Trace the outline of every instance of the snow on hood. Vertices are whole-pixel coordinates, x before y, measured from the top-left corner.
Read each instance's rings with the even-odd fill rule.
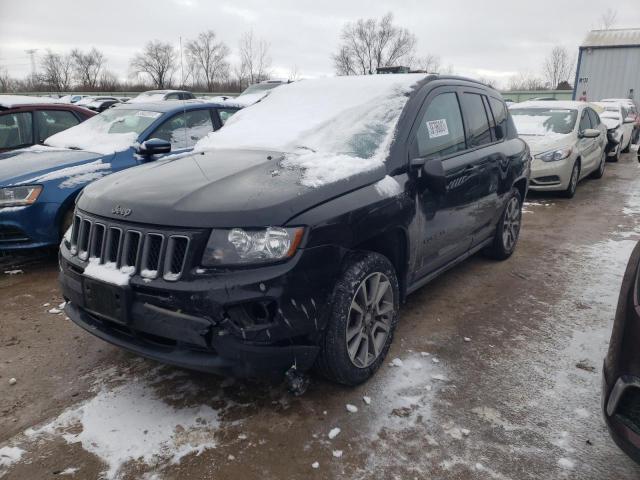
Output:
[[[242,148],[286,152],[284,166],[302,169],[302,184],[310,186],[318,186],[330,182],[334,182],[381,166],[388,154],[398,119],[408,99],[408,95],[426,75],[420,74],[339,77],[301,81],[278,87],[260,102],[236,114],[227,121],[224,128],[207,136],[196,144],[194,151]]]
[[[620,126],[621,123],[619,119],[604,116],[600,116],[602,123],[604,123],[607,129],[614,129]]]
[[[97,115],[90,119],[73,127],[58,133],[46,139],[45,144],[52,147],[79,149],[100,153],[104,155],[128,149],[137,141],[138,134],[132,132],[124,133],[110,133],[109,130],[119,120],[106,121],[107,116]],[[128,110],[121,110],[125,112]]]

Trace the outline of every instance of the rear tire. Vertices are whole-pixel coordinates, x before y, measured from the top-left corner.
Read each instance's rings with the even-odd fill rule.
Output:
[[[484,252],[488,257],[498,260],[505,260],[511,256],[515,250],[519,237],[522,215],[522,201],[520,193],[517,188],[513,188],[497,226],[493,242]]]
[[[331,381],[351,386],[363,383],[375,373],[382,363],[390,347],[398,320],[399,298],[399,288],[395,269],[387,258],[377,253],[363,252],[357,254],[346,263],[344,270],[334,289],[330,318],[321,343],[316,368],[319,373]]]
[[[579,181],[580,169],[580,164],[576,161],[573,166],[572,171],[571,177],[567,189],[562,192],[565,198],[573,198],[577,189],[577,185]]]

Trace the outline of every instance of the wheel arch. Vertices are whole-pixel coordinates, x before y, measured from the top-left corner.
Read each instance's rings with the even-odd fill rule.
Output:
[[[406,295],[408,264],[408,236],[406,231],[400,227],[396,227],[381,233],[362,242],[354,246],[354,251],[366,251],[378,253],[384,256],[391,262],[395,269],[400,290],[400,298],[404,299]]]

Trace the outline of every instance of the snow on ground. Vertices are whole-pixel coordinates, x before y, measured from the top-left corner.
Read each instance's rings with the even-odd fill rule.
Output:
[[[128,377],[126,382],[114,387],[101,380],[96,383],[94,397],[70,408],[48,423],[24,432],[22,448],[6,447],[0,450],[0,462],[4,462],[3,454],[14,464],[24,453],[36,448],[44,440],[61,437],[68,443],[80,443],[83,449],[98,456],[106,465],[104,475],[106,479],[118,478],[123,468],[131,462],[139,462],[155,468],[177,463],[187,455],[198,455],[207,449],[216,447],[215,435],[219,428],[218,411],[205,404],[176,406],[167,402],[167,396],[161,399],[155,387],[168,376],[159,376],[156,368],[145,375]],[[174,400],[182,398],[178,390],[173,396]],[[103,378],[109,378],[109,373],[105,372]]]
[[[0,448],[0,475],[2,475],[6,470],[9,467],[20,460],[25,451],[19,447],[13,446],[7,446]]]

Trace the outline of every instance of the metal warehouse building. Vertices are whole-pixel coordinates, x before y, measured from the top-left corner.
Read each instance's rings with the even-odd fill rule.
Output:
[[[585,91],[587,100],[596,101],[605,98],[633,98],[638,104],[640,100],[640,29],[633,29],[594,30],[589,33],[579,49],[579,53],[573,98],[578,100]]]

